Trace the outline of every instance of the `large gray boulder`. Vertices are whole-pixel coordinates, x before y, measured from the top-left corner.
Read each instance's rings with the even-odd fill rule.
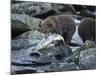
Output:
[[[84,44],[75,50],[74,50],[72,54],[68,59],[68,61],[72,61],[76,63],[77,64],[79,64],[79,60],[80,54],[82,51],[86,51],[87,49],[94,48],[96,47],[94,42],[87,40]]]
[[[64,4],[52,3],[38,2],[23,2],[19,3],[15,3],[11,5],[11,9],[12,13],[23,14],[30,15],[28,16],[34,17],[32,16],[40,18],[45,18],[51,15],[66,14],[77,14],[77,13],[73,6],[68,4]]]
[[[51,9],[51,4],[49,3],[33,2],[29,1],[31,2],[25,2],[13,4],[11,5],[11,9],[12,13],[16,13],[23,14],[32,15],[30,16],[38,15],[49,12]]]
[[[32,18],[27,15],[15,14],[11,14],[11,27],[12,33],[12,37],[15,37],[27,31],[32,30],[36,30],[37,29],[39,24],[40,24],[42,20],[41,19],[33,18]]]
[[[71,71],[78,70],[78,69],[76,64],[72,62],[73,63],[64,63],[60,65],[61,64],[56,65],[58,64],[54,64],[57,66],[52,66],[52,64],[49,70],[49,72],[56,72],[67,71]]]
[[[37,31],[32,31],[34,30],[26,32],[25,33],[17,37],[11,41],[11,49],[14,50],[18,50],[28,48],[32,46],[35,46],[38,42],[39,44],[40,40],[42,40],[44,36],[43,34]]]
[[[86,69],[87,70],[92,69],[96,69],[96,48],[91,48],[83,51],[81,51],[79,59],[79,65],[81,68],[79,69]],[[82,68],[83,65],[84,68]]]

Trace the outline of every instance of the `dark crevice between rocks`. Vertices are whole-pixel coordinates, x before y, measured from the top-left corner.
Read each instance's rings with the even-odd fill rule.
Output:
[[[61,55],[55,55],[54,58],[55,56],[56,60],[60,60],[58,61],[63,60],[63,56]]]
[[[32,30],[30,29],[25,29],[20,31],[20,28],[19,30],[17,29],[12,29],[11,32],[11,38],[12,40],[26,32]]]
[[[27,69],[25,70],[15,71],[16,74],[27,74],[32,73],[36,73],[36,70],[33,70]]]
[[[75,47],[80,46],[82,46],[76,43],[71,42],[67,45]]]
[[[49,16],[55,15],[55,11],[51,10],[47,12],[42,14],[36,15],[33,16],[37,18],[43,19],[47,18]]]
[[[11,4],[13,4],[22,3],[26,1],[23,1],[11,0]]]
[[[39,58],[40,56],[40,54],[36,52],[32,53],[29,55],[32,57]]]
[[[27,63],[25,64],[21,63],[11,62],[12,65],[19,66],[32,66],[36,67],[41,66],[50,65],[51,63],[52,62],[42,63],[38,63],[34,61],[31,62],[33,63]]]

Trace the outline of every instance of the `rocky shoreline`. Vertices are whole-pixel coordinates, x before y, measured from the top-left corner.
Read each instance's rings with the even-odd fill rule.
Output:
[[[54,15],[72,15],[75,21],[77,26],[81,19],[85,17],[95,18],[95,10],[93,10],[93,6],[85,6],[81,5],[80,10],[76,10],[79,9],[79,8],[74,5],[64,4],[45,3],[37,2],[19,2],[21,1],[16,2],[13,1],[11,5],[11,33],[12,37],[11,42],[11,73],[12,75],[21,74],[41,73],[46,72],[55,72],[68,71],[85,70],[96,69],[96,44],[93,42],[89,40],[88,40],[83,43],[78,34],[77,35],[77,31],[74,35],[74,36],[71,41],[72,42],[77,44],[77,46],[73,46],[69,45],[69,46],[64,44],[64,40],[62,36],[58,34],[51,34],[49,35],[45,38],[44,34],[38,31],[37,30],[39,26],[39,25],[43,20],[49,16]],[[55,46],[60,41],[62,41],[63,44]],[[84,9],[86,10],[83,10]],[[52,39],[53,38],[55,39]]]

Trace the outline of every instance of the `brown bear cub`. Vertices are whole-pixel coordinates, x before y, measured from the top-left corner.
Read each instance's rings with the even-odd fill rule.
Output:
[[[96,42],[96,26],[95,19],[91,18],[85,18],[83,19],[82,19],[80,23],[78,28],[78,32],[84,43],[86,40],[90,40]]]
[[[57,16],[50,16],[46,19],[45,19],[43,23],[41,23],[40,28],[40,32],[47,33],[51,33],[49,32],[59,34],[63,36],[66,44],[69,44],[76,29],[76,26],[74,20],[71,16],[65,15],[59,15]]]

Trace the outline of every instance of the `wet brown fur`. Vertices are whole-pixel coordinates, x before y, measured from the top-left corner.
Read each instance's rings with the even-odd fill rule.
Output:
[[[86,40],[90,40],[96,42],[96,26],[95,19],[91,18],[86,18],[82,19],[82,20],[79,25],[78,30],[79,34],[83,41],[84,43]]]
[[[72,37],[72,36],[74,33],[76,28],[75,23],[72,17],[67,15],[59,15],[57,16],[50,16],[46,19],[45,19],[43,23],[41,23],[40,27],[40,31],[44,33],[51,33],[49,32],[54,33],[55,33],[59,34],[63,36],[65,41],[67,44],[71,41]]]

